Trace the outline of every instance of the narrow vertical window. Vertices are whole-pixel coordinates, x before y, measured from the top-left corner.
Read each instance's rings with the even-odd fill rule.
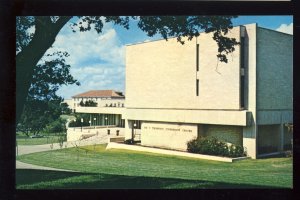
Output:
[[[199,71],[199,44],[197,44],[196,47],[196,71]]]
[[[240,52],[241,55],[240,56],[241,59],[240,60],[241,79],[240,80],[240,104],[241,108],[245,108],[245,61],[244,57],[245,55],[244,50],[245,46],[244,48],[245,38],[243,37],[241,37]]]
[[[196,82],[196,96],[199,96],[199,79],[197,79]]]

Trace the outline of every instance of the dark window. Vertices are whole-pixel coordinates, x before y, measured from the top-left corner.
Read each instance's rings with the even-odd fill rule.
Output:
[[[245,66],[244,68],[245,64],[244,62],[245,62],[244,56],[245,58],[244,52],[245,48],[244,44],[245,42],[245,38],[243,37],[241,37],[240,56],[240,61],[241,75],[240,84],[241,84],[240,88],[241,86],[240,93],[240,104],[241,108],[245,108]]]
[[[240,48],[241,56],[239,57],[241,57],[240,61],[241,65],[241,68],[244,68],[244,63],[245,65],[244,60],[244,56],[245,58],[244,52],[244,48],[245,44],[244,46],[245,40],[245,38],[243,37],[241,37],[241,44]]]
[[[245,77],[243,76],[241,76],[241,108],[245,108],[245,93],[244,95],[245,91],[244,89],[245,87]]]
[[[196,47],[196,70],[199,71],[199,44],[197,44]]]
[[[134,129],[141,129],[141,121],[137,120],[133,120],[133,123]],[[134,125],[135,123],[135,127]]]
[[[196,82],[196,96],[199,96],[199,79],[197,79]]]

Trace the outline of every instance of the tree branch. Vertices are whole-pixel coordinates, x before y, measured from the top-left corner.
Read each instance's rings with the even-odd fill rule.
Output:
[[[27,95],[32,81],[32,77],[34,70],[34,68],[45,53],[53,44],[57,35],[61,29],[71,18],[71,16],[64,16],[59,18],[56,23],[52,23],[50,17],[38,16],[40,17],[36,17],[35,26],[36,30],[34,35],[31,41],[21,52],[17,54],[16,61],[16,121],[18,122],[20,118]]]

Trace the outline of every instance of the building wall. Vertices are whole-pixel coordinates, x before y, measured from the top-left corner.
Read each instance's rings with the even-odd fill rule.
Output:
[[[258,28],[257,31],[257,72],[257,110],[292,110],[293,106],[293,36],[291,35],[269,30],[262,28]]]
[[[257,57],[256,58],[257,52],[257,24],[244,25],[245,29],[245,34],[244,32],[245,38],[245,71],[247,90],[247,95],[246,108],[252,115],[248,118],[250,122],[248,126],[243,127],[243,146],[246,147],[248,156],[253,157],[251,158],[256,158],[257,154],[257,143],[256,139],[257,133],[256,105],[256,95],[257,97],[256,89],[257,85],[256,75],[257,71],[256,67]]]
[[[280,150],[280,125],[259,125],[258,128],[258,136],[257,140],[258,144],[258,154],[270,153],[277,152]]]
[[[203,127],[203,132],[201,135],[205,137],[210,136],[211,136],[215,137],[221,141],[225,141],[224,142],[242,146],[243,144],[243,133],[242,135],[243,128],[238,126],[231,126],[213,125],[202,125]]]
[[[70,109],[74,110],[74,106],[73,99],[66,99],[62,102],[64,103],[68,103],[66,104],[68,105]]]
[[[197,125],[187,124],[165,123],[157,122],[144,122],[142,123],[141,132],[141,144],[145,146],[159,147],[162,148],[173,149],[185,151],[187,150],[187,142],[197,137],[198,134]]]
[[[238,111],[240,108],[240,46],[236,46],[236,51],[228,56],[229,64],[218,63],[216,58],[217,50],[217,45],[211,38],[211,34],[204,34],[182,46],[176,42],[176,39],[172,39],[167,42],[163,41],[165,40],[135,45],[128,46],[126,54],[126,95],[127,100],[126,105],[127,109],[126,118],[130,119],[169,122],[198,123],[204,124],[235,125],[241,126],[238,132],[242,129],[243,140],[236,139],[236,143],[242,143],[247,149],[249,156],[256,158],[256,132],[257,128],[256,123],[256,23],[245,26],[246,31],[243,34],[247,37],[245,54],[246,82],[245,94],[247,111]],[[241,27],[235,27],[228,36],[235,37],[239,41],[241,33]],[[200,46],[199,63],[199,73],[196,72],[196,46],[197,42]],[[196,96],[196,80],[198,78],[200,83],[199,92],[199,96]]]
[[[288,137],[289,135],[285,133],[284,123],[293,123],[293,36],[291,35],[269,30],[262,28],[258,28],[257,31],[257,124],[259,125],[258,132],[258,147],[259,151],[258,154],[269,153],[284,150],[287,143]]]
[[[198,38],[194,38],[192,41],[186,41],[184,46],[177,42],[176,38],[170,39],[168,41],[162,40],[127,46],[126,51],[126,108],[153,108],[198,109],[240,109],[240,104],[239,100],[240,96],[240,79],[239,46],[236,46],[235,52],[228,56],[228,64],[219,62],[216,57],[218,48],[216,43],[212,38],[212,34],[201,34]],[[230,37],[236,37],[239,42],[240,27],[236,27],[227,35]],[[196,72],[196,46],[197,42],[200,46],[199,55],[199,73]],[[196,96],[196,79],[199,79],[199,96]]]
[[[85,102],[91,100],[97,103],[97,107],[125,107],[125,98],[100,98],[92,97],[94,98],[88,97],[85,97],[81,98],[74,98],[72,99],[73,103],[73,106],[76,110],[78,107],[82,107],[80,105],[80,103],[82,100],[85,104]]]

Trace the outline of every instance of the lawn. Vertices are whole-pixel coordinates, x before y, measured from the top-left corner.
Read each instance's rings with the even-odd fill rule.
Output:
[[[16,171],[17,185],[17,189],[68,188],[170,188],[275,188],[292,188],[293,173],[292,172],[292,158],[274,158],[254,160],[246,160],[230,163],[163,155],[157,154],[114,149],[110,150],[105,150],[105,145],[81,147],[80,149],[72,148],[65,149],[48,152],[43,152],[19,156],[16,159],[29,163],[51,167],[73,170],[78,172],[59,172],[40,170],[30,170],[24,169]]]

